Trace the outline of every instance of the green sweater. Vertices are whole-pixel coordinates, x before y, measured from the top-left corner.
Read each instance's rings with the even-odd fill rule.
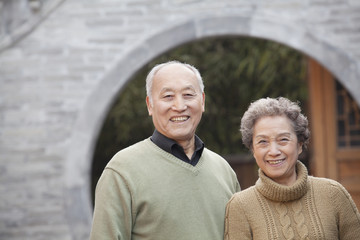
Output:
[[[354,203],[349,194],[342,185],[333,180],[308,176],[306,168],[302,163],[298,161],[297,166],[297,170],[298,176],[295,184],[289,187],[277,184],[269,178],[259,169],[259,178],[255,185],[239,193],[234,194],[227,206],[225,222],[226,226],[225,235],[225,240],[250,239],[262,240],[269,239],[305,239],[316,240],[320,239],[333,240],[338,239],[351,240],[360,239],[360,215]]]
[[[205,148],[197,165],[193,166],[177,158],[158,147],[148,138],[117,153],[106,167],[97,185],[91,239],[96,240],[118,239],[151,240],[218,240],[223,239],[225,210],[226,204],[232,195],[240,189],[235,173],[223,158],[211,151]]]

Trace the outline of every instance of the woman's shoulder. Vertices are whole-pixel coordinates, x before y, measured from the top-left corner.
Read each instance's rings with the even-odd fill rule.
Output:
[[[251,186],[251,187],[245,189],[240,191],[240,192],[235,193],[230,200],[231,201],[239,202],[240,203],[244,204],[253,202],[256,197],[256,190],[255,186]]]
[[[262,206],[267,203],[266,202],[266,198],[262,197],[256,189],[255,186],[253,186],[239,192],[235,193],[229,201],[227,207],[228,211],[232,210],[242,215],[248,219],[256,219],[262,211]]]
[[[332,179],[326,178],[309,176],[310,183],[311,183],[314,189],[314,191],[323,192],[329,194],[329,196],[334,196],[336,195],[341,196],[346,198],[350,198],[350,195],[343,185],[337,181]]]
[[[309,176],[308,178],[310,182],[314,187],[328,188],[332,189],[331,188],[339,189],[339,190],[344,188],[340,183],[335,180],[329,178],[325,178],[319,177]]]

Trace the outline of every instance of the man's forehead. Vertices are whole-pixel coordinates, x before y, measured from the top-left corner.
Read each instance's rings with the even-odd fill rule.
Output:
[[[186,72],[191,73],[195,75],[195,73],[188,67],[182,64],[178,63],[172,63],[167,65],[166,65],[159,69],[155,75],[165,73],[173,73],[173,71],[180,72]]]

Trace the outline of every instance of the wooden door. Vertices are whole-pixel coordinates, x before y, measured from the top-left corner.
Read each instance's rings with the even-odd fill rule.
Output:
[[[311,126],[311,175],[330,178],[338,181],[348,190],[360,210],[360,111],[359,107],[344,87],[324,68],[314,60],[309,59],[309,81],[310,113],[309,118]]]

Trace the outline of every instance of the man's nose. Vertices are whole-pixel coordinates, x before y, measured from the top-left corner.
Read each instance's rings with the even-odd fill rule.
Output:
[[[186,110],[187,106],[186,103],[182,97],[176,97],[174,101],[173,108],[172,106],[173,110],[179,111],[183,111]]]

